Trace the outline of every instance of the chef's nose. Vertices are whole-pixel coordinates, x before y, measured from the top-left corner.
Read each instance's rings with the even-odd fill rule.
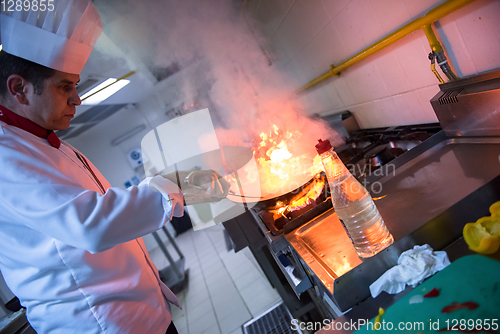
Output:
[[[69,104],[78,106],[81,105],[81,100],[75,87],[73,90],[73,92],[69,99]]]

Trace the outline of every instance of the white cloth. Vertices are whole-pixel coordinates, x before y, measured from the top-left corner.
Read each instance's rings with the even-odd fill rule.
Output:
[[[416,245],[414,248],[402,253],[398,259],[398,264],[385,272],[380,278],[370,285],[370,291],[373,298],[377,297],[383,290],[390,294],[396,294],[404,290],[407,284],[414,287],[428,277],[443,269],[450,264],[446,252],[442,251],[434,251],[428,244],[420,246]]]
[[[181,194],[170,193],[174,201],[165,201],[160,193],[150,190],[146,184],[124,190],[110,187],[106,180],[89,161],[90,166],[107,191],[101,196],[98,185],[73,152],[74,148],[62,140],[60,150],[50,146],[47,141],[23,130],[0,122],[0,269],[9,287],[27,309],[27,318],[38,334],[77,333],[153,333],[163,334],[171,321],[170,305],[166,300],[179,306],[178,298],[159,279],[158,272],[149,257],[141,237],[159,229],[173,213],[178,214],[182,212]],[[158,184],[172,186],[162,177]]]

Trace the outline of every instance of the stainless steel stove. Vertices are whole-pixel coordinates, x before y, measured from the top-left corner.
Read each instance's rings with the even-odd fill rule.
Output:
[[[441,123],[349,131],[345,144],[336,148],[340,157],[377,200],[376,204],[387,226],[395,238],[394,244],[372,258],[361,260],[357,255],[333,209],[329,209],[299,224],[284,224],[278,233],[272,233],[263,220],[261,212],[249,211],[253,223],[249,220],[240,225],[242,230],[246,228],[255,235],[255,228],[248,228],[253,224],[258,230],[260,246],[267,248],[295,294],[299,297],[304,291],[313,292],[323,315],[331,319],[375,316],[378,308],[363,309],[362,305],[370,299],[369,285],[388,269],[397,263],[397,259],[401,253],[417,244],[428,244],[436,250],[450,250],[449,257],[455,256],[456,244],[461,244],[462,229],[465,224],[487,214],[489,205],[500,198],[500,120],[496,112],[500,103],[500,70],[442,85],[431,102]]]
[[[315,202],[302,210],[301,214],[290,220],[283,216],[273,220],[273,215],[268,209],[257,206],[251,209],[251,213],[269,245],[272,255],[297,297],[310,288],[319,286],[318,280],[332,292],[334,279],[335,280],[362,262],[356,254],[349,239],[334,212],[327,183],[325,183],[324,190]],[[387,168],[392,161],[430,138],[441,130],[439,123],[368,129],[353,131],[344,145],[334,148],[344,163],[358,179],[364,180],[368,177],[382,175],[389,170],[395,170],[395,166]],[[326,276],[311,274],[315,270],[319,272],[319,267],[312,270],[312,263],[322,263],[322,268],[331,268],[326,270]],[[327,220],[333,217],[338,222],[322,224],[320,229],[316,228],[310,229],[312,222]],[[332,302],[333,314],[342,314],[341,309]],[[333,251],[341,255],[341,260],[331,254]],[[379,195],[372,192],[373,197],[377,199]],[[308,256],[311,261],[307,261]]]

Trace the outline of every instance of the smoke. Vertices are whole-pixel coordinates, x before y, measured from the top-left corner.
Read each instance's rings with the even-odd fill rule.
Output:
[[[301,140],[296,143],[294,150],[314,155],[314,146],[319,138],[329,138],[335,146],[343,140],[322,122],[308,118],[305,108],[293,92],[299,87],[291,86],[286,76],[270,63],[270,58],[263,49],[267,42],[257,34],[249,14],[244,10],[244,1],[228,0],[181,0],[101,1],[97,0],[96,4],[103,17],[104,30],[125,49],[126,53],[131,53],[150,68],[167,67],[176,63],[181,70],[175,75],[177,84],[175,95],[172,102],[173,106],[185,105],[188,110],[192,104],[198,109],[209,108],[217,130],[219,142],[223,145],[251,145],[261,133],[271,131],[274,125],[285,131],[294,131],[301,134]]]

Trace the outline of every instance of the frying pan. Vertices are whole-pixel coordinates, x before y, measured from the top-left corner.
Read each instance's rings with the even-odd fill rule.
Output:
[[[256,206],[262,209],[270,209],[287,205],[297,194],[302,192],[305,188],[315,181],[315,176],[311,176],[310,174],[303,174],[292,177],[294,178],[284,187],[280,188],[278,192],[265,194],[258,196],[258,193],[253,193],[251,192],[248,194],[243,190],[240,195],[238,187],[231,187],[230,192],[227,197],[230,201],[237,203],[256,203]]]
[[[267,192],[261,191],[261,182],[272,182],[276,180],[259,180],[259,178],[252,182],[245,179],[243,169],[253,170],[253,173],[258,174],[258,166],[253,156],[253,152],[250,148],[241,146],[221,146],[220,149],[204,153],[179,162],[166,168],[159,174],[168,174],[173,172],[177,169],[186,171],[196,169],[206,170],[211,169],[222,175],[232,175],[237,177],[240,184],[236,182],[230,182],[231,186],[227,199],[235,203],[255,203],[259,202],[259,206],[271,207],[276,206],[277,201],[287,202],[308,185],[314,181],[314,176],[309,173],[304,173],[297,175],[292,175],[285,185],[281,187],[274,192]],[[183,189],[184,194],[189,196],[189,190]],[[193,199],[190,203],[192,204],[199,201],[199,199]],[[217,201],[221,199],[208,199],[208,201]]]

